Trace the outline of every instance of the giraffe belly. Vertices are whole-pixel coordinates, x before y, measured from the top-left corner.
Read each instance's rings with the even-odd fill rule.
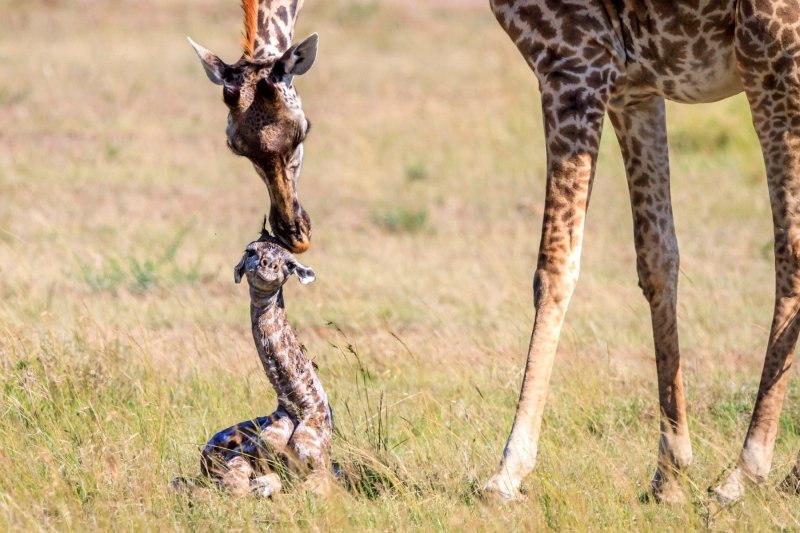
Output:
[[[740,93],[743,89],[737,67],[735,48],[735,0],[700,0],[696,2],[660,2],[649,0],[643,3],[648,7],[644,12],[628,4],[621,19],[627,22],[624,33],[629,39],[626,66],[626,90],[633,93],[644,91],[662,96],[667,99],[685,103],[699,103],[716,101]]]
[[[688,65],[684,68],[667,72],[655,70],[651,64],[633,65],[628,72],[628,80],[622,92],[628,94],[657,94],[669,100],[684,103],[703,103],[717,101],[737,94],[743,90],[742,84],[736,68],[732,49],[728,53],[722,52],[718,57]]]

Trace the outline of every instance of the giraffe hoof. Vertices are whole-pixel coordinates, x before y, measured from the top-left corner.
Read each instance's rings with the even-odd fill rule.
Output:
[[[519,501],[525,499],[519,489],[519,484],[510,478],[510,476],[504,473],[494,475],[481,491],[482,499],[491,501],[492,500],[503,503]]]
[[[304,490],[320,497],[328,497],[331,493],[333,489],[333,479],[331,475],[326,472],[314,472],[307,478],[303,484]]]
[[[789,495],[800,495],[800,467],[795,467],[789,475],[783,480],[779,486],[779,490]]]
[[[659,486],[651,485],[651,492],[655,501],[660,504],[675,505],[685,505],[687,501],[685,493],[681,485],[675,480],[661,483]]]
[[[656,472],[651,482],[650,491],[655,501],[660,504],[677,505],[685,505],[687,501],[683,488],[678,479],[672,476],[665,476],[659,468]]]
[[[709,495],[715,505],[723,508],[727,507],[741,500],[745,493],[746,488],[745,483],[745,476],[741,469],[737,466],[727,477],[723,482],[713,487],[709,487]]]
[[[264,475],[254,478],[250,483],[251,492],[257,497],[262,498],[269,498],[280,492],[282,487],[281,481],[278,475],[274,473]]]

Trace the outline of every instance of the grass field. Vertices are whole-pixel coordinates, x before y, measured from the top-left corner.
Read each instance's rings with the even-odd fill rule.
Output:
[[[319,31],[322,49],[315,69],[297,82],[314,129],[308,140],[300,195],[314,222],[314,246],[302,259],[318,272],[315,285],[287,285],[288,312],[317,364],[337,417],[336,460],[365,474],[359,491],[340,489],[327,501],[290,491],[271,503],[209,491],[190,497],[169,491],[171,477],[198,473],[198,449],[215,430],[271,411],[275,401],[250,338],[246,288],[233,284],[232,271],[244,245],[256,236],[268,194],[248,162],[229,153],[224,141],[225,113],[218,88],[209,84],[184,36],[189,35],[230,61],[236,60],[240,18],[236,0],[137,2],[7,0],[0,3],[0,523],[1,529],[356,529],[571,530],[800,529],[800,503],[773,490],[800,449],[800,384],[794,380],[784,412],[770,482],[730,509],[709,517],[703,505],[706,488],[736,459],[755,395],[771,316],[773,285],[770,215],[763,166],[743,97],[701,107],[669,106],[673,193],[682,258],[679,313],[695,458],[685,483],[693,503],[684,507],[659,506],[642,500],[654,467],[658,436],[658,409],[648,307],[637,286],[630,215],[620,155],[610,129],[606,129],[590,212],[582,273],[559,348],[536,472],[527,480],[525,502],[503,506],[485,505],[474,494],[497,464],[513,416],[533,314],[531,283],[542,215],[545,159],[535,80],[482,2],[307,1],[296,36]]]

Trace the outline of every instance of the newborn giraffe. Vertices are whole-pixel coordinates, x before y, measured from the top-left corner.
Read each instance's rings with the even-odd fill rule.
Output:
[[[302,265],[285,249],[265,231],[260,239],[249,244],[234,271],[236,284],[245,276],[250,287],[252,332],[262,365],[278,396],[278,407],[273,414],[237,424],[214,435],[202,451],[201,470],[204,476],[209,476],[237,495],[251,491],[264,498],[281,490],[280,478],[271,470],[271,465],[284,464],[294,473],[307,478],[305,483],[310,490],[319,493],[327,492],[331,469],[330,454],[333,420],[327,397],[310,361],[286,318],[281,286],[295,273],[303,285],[315,280],[314,271]]]

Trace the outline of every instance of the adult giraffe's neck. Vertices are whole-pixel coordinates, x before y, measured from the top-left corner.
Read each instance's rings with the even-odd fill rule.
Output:
[[[264,294],[251,288],[251,315],[253,336],[259,356],[266,374],[277,394],[280,406],[299,421],[315,417],[330,418],[327,396],[314,370],[313,363],[306,357],[304,348],[299,342],[287,318],[283,302],[282,290],[272,294]]]
[[[245,26],[244,47],[245,57],[255,62],[267,62],[279,57],[291,46],[296,21],[303,4],[303,0],[242,0],[242,6],[245,13]]]

